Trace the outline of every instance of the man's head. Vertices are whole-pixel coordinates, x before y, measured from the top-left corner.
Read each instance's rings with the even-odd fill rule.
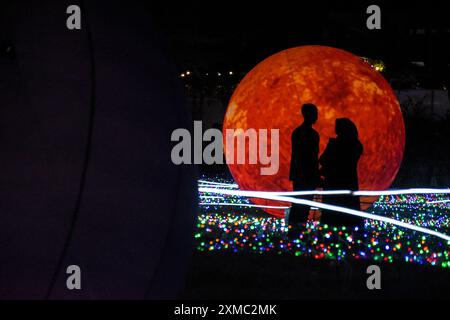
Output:
[[[317,107],[313,104],[308,103],[303,105],[301,111],[304,118],[304,122],[311,125],[315,123],[317,123],[316,122],[318,118],[318,111]]]

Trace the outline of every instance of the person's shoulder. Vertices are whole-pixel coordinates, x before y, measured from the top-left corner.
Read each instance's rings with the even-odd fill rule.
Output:
[[[311,128],[311,132],[314,136],[319,137],[319,133],[313,128]]]
[[[337,144],[338,142],[339,141],[335,138],[329,138],[328,143],[329,146],[333,146]]]
[[[299,126],[295,128],[292,132],[292,136],[295,136],[301,134],[302,128],[302,126]]]

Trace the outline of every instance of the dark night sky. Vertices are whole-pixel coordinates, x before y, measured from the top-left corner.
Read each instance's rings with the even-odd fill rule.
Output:
[[[180,69],[195,66],[218,70],[222,69],[235,68],[247,71],[257,63],[271,54],[290,47],[309,44],[317,44],[328,45],[345,49],[359,55],[382,59],[398,67],[410,61],[426,61],[430,67],[437,64],[439,69],[448,65],[450,54],[446,46],[450,38],[450,25],[445,8],[441,5],[425,6],[419,3],[395,4],[380,4],[382,12],[382,30],[367,30],[366,25],[366,3],[351,6],[342,1],[329,3],[323,1],[310,3],[302,1],[279,1],[268,3],[244,2],[222,2],[210,1],[209,4],[189,2],[175,6],[161,4],[153,6],[153,10],[157,23],[167,37],[170,48]],[[425,34],[411,35],[412,30],[424,29]]]

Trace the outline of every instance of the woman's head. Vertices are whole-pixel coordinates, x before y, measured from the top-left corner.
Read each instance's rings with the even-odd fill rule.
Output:
[[[346,118],[337,118],[335,124],[335,131],[337,136],[341,138],[352,139],[358,139],[358,131],[356,126],[350,119]]]

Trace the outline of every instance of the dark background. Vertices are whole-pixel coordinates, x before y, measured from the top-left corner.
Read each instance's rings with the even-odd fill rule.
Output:
[[[358,55],[382,59],[394,70],[398,72],[408,69],[410,61],[423,61],[426,66],[424,86],[436,86],[449,79],[450,50],[447,44],[450,39],[450,25],[446,8],[444,3],[423,2],[395,3],[380,3],[382,22],[382,30],[369,30],[366,26],[366,10],[369,3],[361,2],[355,6],[343,1],[300,1],[254,2],[185,2],[175,6],[167,5],[154,5],[155,21],[166,35],[178,67],[182,70],[188,68],[223,71],[230,69],[247,72],[258,62],[270,55],[284,49],[300,45],[315,44],[332,46],[347,50]]]

